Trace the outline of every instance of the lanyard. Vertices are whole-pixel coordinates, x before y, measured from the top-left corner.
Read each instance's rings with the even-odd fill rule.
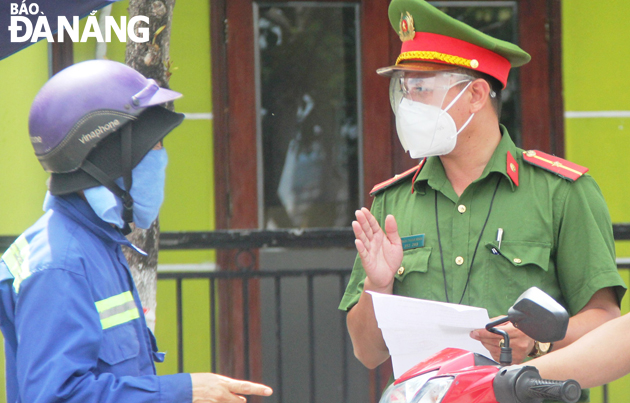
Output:
[[[497,191],[501,182],[502,176],[500,176],[494,191],[486,219],[481,230],[480,235],[476,244],[468,271],[465,286],[462,295],[458,304],[462,303],[467,287],[469,283],[472,270],[477,251],[486,226],[490,216]],[[443,255],[440,235],[438,215],[438,206],[437,201],[438,193],[435,189],[435,212],[437,233],[440,255],[442,269],[444,282],[444,286],[446,301],[450,302],[448,294],[448,289]]]

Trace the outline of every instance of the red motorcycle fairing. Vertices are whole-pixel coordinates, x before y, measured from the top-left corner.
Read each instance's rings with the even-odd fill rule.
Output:
[[[422,374],[430,371],[439,370],[436,376],[444,375],[449,372],[476,366],[499,365],[498,363],[478,354],[468,351],[456,348],[446,348],[414,366],[397,379],[394,383],[398,384]]]
[[[493,385],[494,378],[499,369],[498,363],[478,354],[457,348],[447,348],[421,362],[412,368],[394,382],[398,384],[427,372],[438,370],[434,377],[451,376],[455,378],[450,388],[443,398],[441,403],[447,403],[451,401],[459,403],[496,403]]]
[[[496,399],[494,391],[493,382],[496,375],[499,370],[499,366],[480,366],[473,370],[466,368],[459,371],[449,373],[449,375],[455,376],[454,382],[442,400],[442,403],[456,402],[459,403],[496,403]]]

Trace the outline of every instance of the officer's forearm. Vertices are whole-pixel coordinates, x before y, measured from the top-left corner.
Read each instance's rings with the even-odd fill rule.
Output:
[[[630,372],[630,314],[621,317],[606,323],[565,348],[526,363],[538,367],[542,378],[559,380],[570,379],[576,379],[583,388],[595,387],[612,381]]]
[[[373,369],[389,358],[389,352],[383,338],[381,330],[378,327],[373,308],[372,299],[370,294],[363,292],[358,303],[348,312],[347,319],[348,330],[352,340],[355,356],[368,368]],[[370,289],[369,280],[365,280],[368,284],[364,289]]]
[[[553,349],[556,350],[563,348],[574,342],[589,332],[607,322],[620,316],[620,310],[618,305],[616,296],[612,288],[605,288],[596,292],[591,299],[583,309],[570,319],[567,333],[564,339],[555,343]]]

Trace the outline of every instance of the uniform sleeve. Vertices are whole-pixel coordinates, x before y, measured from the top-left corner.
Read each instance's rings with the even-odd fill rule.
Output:
[[[17,378],[22,402],[43,403],[62,401],[70,403],[89,402],[109,403],[122,402],[136,403],[153,402],[192,402],[192,387],[189,373],[165,376],[116,376],[110,373],[96,374],[101,337],[101,324],[86,279],[81,275],[62,269],[48,269],[34,273],[21,283],[17,300],[15,325],[19,343],[17,353]]]
[[[349,282],[346,288],[345,292],[339,305],[338,309],[346,312],[350,310],[353,306],[357,304],[363,291],[366,274],[361,262],[359,255],[357,254]],[[381,194],[374,199],[372,206],[370,210],[382,227],[384,219],[382,216],[383,214],[383,200],[384,196]]]
[[[601,191],[592,177],[587,175],[573,183],[569,183],[559,223],[558,232],[557,257],[557,272],[562,292],[569,306],[570,314],[574,315],[584,307],[598,290],[612,286],[620,302],[626,290],[626,286],[618,273],[615,257],[615,250],[611,219]]]

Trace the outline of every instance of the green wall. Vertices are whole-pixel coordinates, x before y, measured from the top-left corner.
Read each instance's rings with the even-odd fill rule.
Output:
[[[0,168],[3,173],[0,177],[0,187],[4,196],[0,206],[0,234],[18,234],[41,215],[47,176],[36,159],[28,137],[28,116],[31,102],[41,87],[48,80],[47,43],[40,42],[0,62],[0,76],[2,80],[0,91],[0,122],[2,122],[2,133],[0,137]]]
[[[627,73],[630,61],[629,30],[621,15],[630,15],[630,2],[623,0],[599,2],[595,8],[590,0],[574,0],[563,3],[563,62],[565,110],[571,112],[630,111],[630,77]],[[613,222],[630,222],[630,183],[624,179],[630,175],[630,167],[627,163],[630,146],[630,118],[566,118],[565,122],[566,154],[568,159],[590,168],[590,173],[598,182],[608,203]],[[617,256],[630,256],[630,244],[618,243]]]
[[[571,0],[562,3],[563,45],[563,76],[565,111],[573,112],[630,111],[630,77],[627,73],[630,60],[630,31],[624,18],[619,17],[630,15],[630,2],[623,0],[611,0],[594,3],[590,0]],[[607,201],[613,222],[630,222],[630,166],[627,161],[630,148],[630,118],[589,118],[567,117],[565,121],[566,157],[572,161],[590,168],[590,173],[597,180]],[[611,402],[625,401],[630,393],[630,376],[610,384],[609,397]],[[617,242],[617,257],[630,257],[630,242]],[[602,397],[601,387],[592,392],[592,402],[600,402]],[[622,305],[623,313],[628,312],[630,298],[626,296]],[[629,273],[624,270],[624,280],[630,285]]]

